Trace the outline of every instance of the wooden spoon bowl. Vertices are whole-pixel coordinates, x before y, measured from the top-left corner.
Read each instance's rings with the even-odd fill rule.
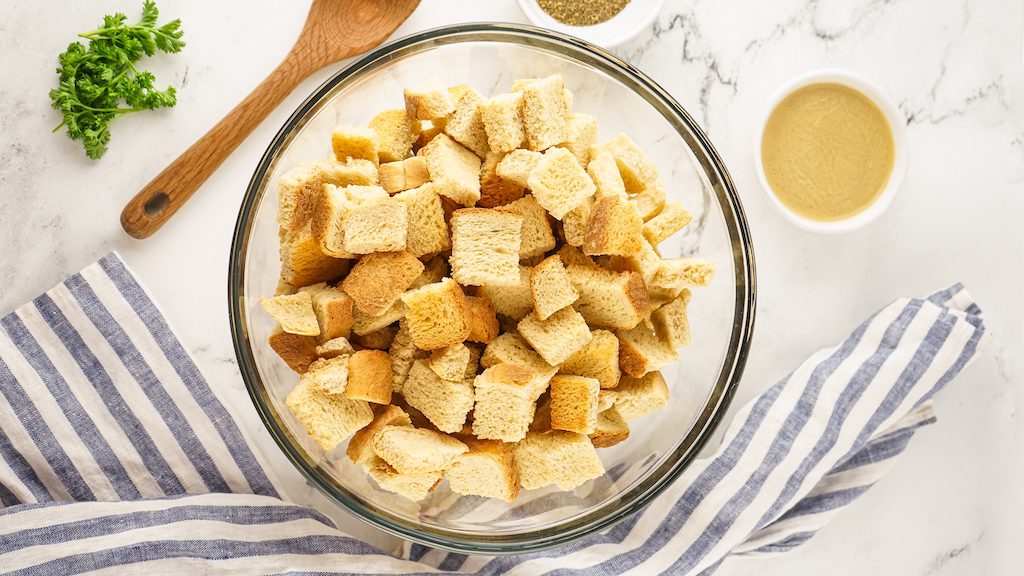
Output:
[[[275,70],[226,116],[142,189],[125,207],[121,216],[122,226],[129,235],[141,239],[152,235],[177,211],[269,113],[303,80],[325,66],[366,51],[382,43],[404,22],[419,4],[419,0],[313,0],[301,34],[288,54]]]

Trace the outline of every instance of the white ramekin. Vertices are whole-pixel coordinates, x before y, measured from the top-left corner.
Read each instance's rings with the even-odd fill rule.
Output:
[[[756,171],[763,189],[771,204],[775,206],[784,217],[797,226],[808,231],[824,233],[838,233],[851,231],[864,226],[878,218],[889,206],[901,185],[907,168],[908,158],[905,119],[894,104],[876,85],[862,77],[842,70],[826,69],[808,73],[797,78],[780,88],[770,100],[762,115],[754,139],[754,159]],[[865,95],[881,110],[892,131],[894,154],[893,168],[885,187],[877,199],[866,209],[848,218],[832,221],[817,221],[800,216],[785,206],[772,190],[765,175],[761,150],[763,135],[770,115],[781,101],[799,88],[818,83],[834,83],[849,87]]]
[[[613,47],[628,41],[650,25],[661,11],[665,0],[631,0],[619,14],[604,22],[591,26],[570,26],[555,19],[541,9],[536,0],[516,0],[521,10],[530,22],[537,26],[577,37],[605,48]]]

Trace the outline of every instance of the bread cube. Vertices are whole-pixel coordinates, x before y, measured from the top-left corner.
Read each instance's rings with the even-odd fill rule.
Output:
[[[436,184],[436,192],[465,206],[473,206],[480,198],[480,184],[481,158],[445,134],[439,134],[417,153],[426,160],[431,180]]]
[[[513,445],[495,440],[466,439],[465,443],[470,449],[458,457],[445,475],[452,491],[459,494],[496,498],[506,501],[513,501],[519,494],[519,479],[518,468],[515,462]]]
[[[514,448],[515,458],[520,471],[520,480],[523,487],[529,489],[541,488],[553,484],[562,490],[570,490],[604,474],[604,468],[589,438],[585,435],[572,432],[554,430],[547,432],[532,432]]]
[[[343,290],[352,297],[355,307],[368,315],[377,316],[382,314],[392,307],[399,297],[424,269],[423,264],[414,256],[405,251],[399,252],[373,253],[362,257],[342,283]]]
[[[372,454],[364,464],[367,474],[384,490],[396,493],[415,502],[427,497],[440,483],[444,475],[443,471],[426,472],[415,474],[404,474],[399,472],[380,457]]]
[[[519,279],[518,266],[523,218],[519,215],[494,209],[469,208],[455,211],[450,222],[452,233],[452,254],[450,261],[453,277],[462,285],[481,285],[488,284],[497,286],[514,285]]]
[[[350,261],[329,256],[323,252],[318,241],[312,235],[310,222],[307,222],[301,230],[282,243],[280,251],[281,267],[281,279],[288,284],[295,286],[302,286],[336,278],[346,273],[351,265]]]
[[[558,145],[569,150],[575,155],[581,166],[587,167],[591,158],[591,147],[596,143],[598,134],[598,126],[596,118],[590,115],[581,113],[574,113],[569,116],[567,123],[568,137]]]
[[[382,428],[373,439],[372,445],[374,453],[402,474],[420,474],[446,470],[457,457],[469,449],[465,444],[445,434],[426,429],[390,425]]]
[[[446,122],[445,117],[440,119],[420,121],[419,134],[412,146],[413,153],[417,153],[438,135],[443,133]]]
[[[653,217],[644,224],[643,233],[646,239],[653,245],[657,245],[683,228],[693,219],[691,215],[680,203],[671,203],[666,205],[658,215]]]
[[[386,198],[357,205],[348,211],[345,217],[344,225],[346,250],[354,254],[367,254],[375,252],[392,252],[406,249],[408,222],[406,205],[398,199]]]
[[[447,134],[483,159],[489,151],[487,135],[479,106],[486,100],[481,94],[472,88],[468,87],[456,102],[454,112],[445,125],[444,129]]]
[[[321,332],[309,293],[305,292],[301,292],[290,295],[281,295],[270,298],[261,298],[259,302],[266,312],[274,318],[285,332],[299,335],[312,336],[319,336]]]
[[[348,339],[345,337],[336,337],[317,346],[315,350],[317,356],[321,358],[334,358],[340,356],[349,356],[355,351]]]
[[[358,400],[363,400],[377,404],[389,404],[391,400],[392,388],[392,372],[390,355],[384,351],[367,349],[358,351],[351,355],[348,362],[348,383],[344,392],[347,398]]]
[[[436,187],[430,182],[419,187],[396,194],[394,198],[404,203],[406,207],[408,224],[405,249],[414,256],[421,257],[447,250],[450,246],[448,226],[445,220],[441,199],[436,192]]]
[[[612,446],[624,441],[629,437],[630,431],[627,423],[615,407],[613,406],[602,411],[598,414],[595,431],[589,435],[591,442],[595,448],[604,448]]]
[[[544,156],[542,153],[523,149],[516,149],[504,155],[495,167],[495,172],[499,177],[523,187],[527,187],[530,174],[536,167]]]
[[[628,255],[621,256],[617,255],[611,256],[609,266],[612,270],[619,271],[631,271],[639,273],[643,278],[645,283],[650,283],[656,273],[661,266],[662,258],[651,244],[645,240],[640,244],[641,248],[638,252]]]
[[[470,359],[470,351],[468,347],[461,343],[457,343],[446,347],[433,350],[427,364],[430,369],[441,379],[454,381],[463,379],[468,364]]]
[[[585,239],[586,228],[591,216],[593,209],[594,201],[594,197],[588,197],[578,206],[563,217],[562,222],[563,236],[566,243],[571,246],[578,247],[582,247],[584,243]]]
[[[655,183],[635,195],[629,202],[636,207],[638,213],[645,222],[650,220],[662,212],[666,203],[666,194],[663,187],[660,183]]]
[[[418,349],[431,350],[466,341],[470,330],[468,305],[461,287],[449,278],[444,278],[441,282],[425,286],[403,294],[401,298],[409,308],[406,317],[413,340]]]
[[[552,429],[589,434],[595,433],[598,411],[599,383],[596,379],[569,375],[557,375],[550,380],[550,421]]]
[[[614,405],[616,394],[615,390],[600,389],[598,396],[598,409],[599,413],[609,409]]]
[[[524,185],[504,178],[497,174],[497,166],[506,155],[493,152],[488,152],[484,158],[481,169],[480,182],[481,196],[476,205],[485,208],[493,208],[507,204],[523,197],[524,191]]]
[[[413,363],[422,352],[417,349],[408,326],[408,321],[403,318],[399,323],[399,329],[396,334],[389,349],[392,362],[392,389],[394,393],[401,393],[408,376],[409,372]]]
[[[534,304],[531,286],[531,276],[532,268],[520,265],[518,269],[518,281],[511,285],[497,285],[489,284],[480,286],[477,290],[477,295],[489,299],[492,303],[497,313],[517,321],[522,319],[534,309]]]
[[[420,120],[429,120],[445,118],[455,109],[449,91],[445,88],[434,78],[404,89],[405,106],[408,116]]]
[[[459,432],[466,422],[467,416],[474,406],[474,393],[472,381],[465,379],[463,373],[459,372],[454,379],[444,379],[429,367],[429,361],[414,360],[402,390],[403,397],[410,405],[418,410],[440,431],[450,433]],[[466,360],[468,361],[468,348]]]
[[[652,285],[662,288],[672,288],[679,289],[698,286],[702,287],[710,285],[715,275],[715,267],[714,262],[699,258],[680,258],[676,259],[666,259],[662,261],[660,266],[651,281]]]
[[[666,343],[657,337],[646,324],[641,323],[631,330],[619,330],[616,334],[619,339],[619,360],[621,370],[630,376],[637,378],[670,365],[678,359],[678,353]],[[627,378],[623,377],[616,389],[619,392]],[[630,418],[627,414],[623,413],[623,417]]]
[[[494,305],[488,297],[467,297],[467,302],[470,314],[470,333],[466,340],[485,344],[490,342],[500,333]]]
[[[521,79],[516,79],[512,82],[511,89],[514,92],[522,92],[525,87],[532,83],[533,83],[544,79],[534,78],[519,78]],[[574,94],[567,88],[563,88],[563,97],[567,113],[572,111],[574,100]]]
[[[582,315],[571,307],[566,307],[554,313],[545,320],[540,320],[534,312],[524,318],[518,325],[519,334],[550,364],[555,365],[564,361],[590,341],[591,333]]]
[[[536,351],[532,349],[527,341],[520,335],[506,332],[501,334],[486,347],[481,358],[481,366],[488,368],[503,363],[523,367],[543,376],[545,384],[557,372],[557,368],[545,361]]]
[[[523,222],[520,235],[521,239],[519,254],[519,259],[527,259],[539,256],[554,248],[556,243],[545,209],[538,204],[534,196],[527,195],[520,199],[497,208],[495,210],[516,214],[523,218]]]
[[[522,93],[516,92],[509,94],[501,94],[493,97],[478,105],[487,135],[490,150],[500,153],[506,153],[519,148],[525,138],[525,134],[523,126],[523,102]]]
[[[423,157],[416,156],[399,161],[381,164],[379,170],[379,178],[381,187],[386,191],[391,194],[418,187],[429,181],[430,177],[426,162]]]
[[[355,306],[353,310],[353,319],[352,332],[359,336],[365,336],[371,333],[376,332],[404,318],[407,308],[402,300],[396,300],[387,310],[380,314],[375,316],[366,313]]]
[[[282,237],[286,237],[300,230],[309,219],[323,185],[323,173],[317,163],[307,163],[295,167],[283,174],[278,181],[278,204],[277,220],[282,233]]]
[[[277,328],[268,339],[268,344],[282,359],[291,369],[297,373],[301,374],[307,371],[311,363],[317,359],[316,347],[318,340],[314,337],[291,334]]]
[[[339,187],[352,186],[373,186],[378,184],[378,165],[368,160],[350,158],[342,162],[333,158],[329,158],[316,162],[321,171],[324,184],[331,184]]]
[[[658,172],[656,167],[637,144],[625,134],[619,134],[615,138],[594,147],[594,152],[607,151],[612,155],[617,164],[627,192],[632,193],[637,193],[657,183],[658,177]]]
[[[632,204],[619,197],[603,197],[595,202],[584,235],[583,250],[586,255],[619,255],[623,256],[635,254],[641,251],[645,240],[643,234],[643,221]]]
[[[531,270],[530,284],[535,313],[540,320],[545,320],[558,311],[572,304],[578,299],[579,295],[572,283],[559,256],[555,255],[547,258]]]
[[[608,196],[616,196],[628,199],[625,186],[614,157],[610,152],[591,147],[591,158],[587,166],[587,172],[595,184],[596,188],[595,197],[599,199]]]
[[[358,159],[367,160],[376,165],[379,161],[379,140],[375,131],[369,128],[341,125],[334,129],[331,136],[334,155],[340,161],[345,161],[349,159]]]
[[[532,150],[541,151],[569,139],[568,120],[569,112],[564,96],[564,87],[561,75],[555,74],[528,84],[522,88],[522,108],[523,128],[527,145]]]
[[[612,389],[617,386],[621,376],[619,361],[619,340],[612,332],[600,329],[592,331],[592,338],[586,345],[561,363],[558,370],[560,374],[568,374],[582,376],[597,379],[602,390]]]
[[[669,390],[666,382],[660,372],[654,371],[648,373],[642,377],[636,378],[628,376],[624,377],[616,391],[615,407],[624,419],[628,421],[647,414],[668,404],[669,396]]]
[[[325,451],[330,451],[357,431],[370,423],[374,417],[366,401],[348,399],[344,395],[326,394],[312,386],[310,379],[302,378],[294,389],[287,395],[285,403],[296,418],[304,427],[311,438]]]
[[[320,284],[307,290],[311,298],[312,307],[319,325],[321,341],[324,342],[340,337],[348,338],[354,321],[353,314],[353,299],[340,289],[324,284]]]
[[[356,208],[367,203],[390,199],[388,193],[378,186],[359,186],[353,185],[342,187],[325,184],[311,218],[311,229],[323,252],[334,257],[350,259],[358,257],[346,246],[346,225],[349,214]]]
[[[351,439],[346,450],[346,454],[353,463],[362,463],[374,456],[372,449],[372,439],[380,430],[389,425],[400,426],[411,426],[409,415],[396,405],[379,406],[374,410],[374,417],[370,424],[356,432]]]
[[[570,265],[565,268],[580,297],[573,305],[592,327],[629,329],[637,325],[649,313],[649,305],[645,286],[640,274],[633,272],[614,272],[591,266]]]
[[[448,275],[449,270],[446,257],[441,256],[435,256],[424,262],[424,271],[418,276],[409,289],[419,288],[423,286],[441,281],[441,279]]]
[[[671,348],[676,349],[689,345],[691,340],[690,327],[684,298],[680,298],[660,307],[651,314],[651,321],[657,335],[663,341]]]
[[[595,261],[590,257],[584,254],[577,248],[571,245],[565,244],[558,249],[557,253],[562,261],[564,266],[575,265],[580,266],[599,267]]]
[[[379,162],[395,162],[403,160],[411,155],[411,147],[419,135],[419,123],[407,114],[406,110],[387,110],[377,114],[369,123],[369,127],[378,135]]]
[[[335,394],[340,395],[345,392],[348,382],[348,364],[349,358],[344,356],[327,359],[321,358],[311,363],[307,371],[303,375],[309,382],[312,388],[329,395]]]
[[[524,438],[534,415],[534,404],[546,385],[547,379],[530,369],[509,364],[498,364],[488,368],[475,378],[474,385],[475,402],[473,416],[472,432],[478,438],[516,442]]]
[[[539,204],[545,208],[552,216],[559,220],[594,194],[596,187],[591,179],[579,164],[575,156],[566,149],[556,147],[548,150],[528,177],[527,184]]]
[[[355,344],[365,349],[384,351],[389,349],[397,332],[397,328],[391,325],[387,325],[374,331],[368,332],[364,334],[360,334],[353,337]]]

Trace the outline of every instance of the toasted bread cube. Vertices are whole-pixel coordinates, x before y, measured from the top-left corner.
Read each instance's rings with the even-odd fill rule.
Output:
[[[641,249],[636,253],[624,256],[614,255],[610,258],[609,266],[612,270],[619,271],[631,271],[639,273],[643,278],[645,283],[650,283],[656,273],[661,266],[662,259],[655,248],[652,247],[650,243],[645,240],[641,244]]]
[[[535,402],[546,386],[547,378],[530,369],[509,364],[498,364],[488,368],[475,378],[474,383],[475,402],[473,416],[472,433],[479,438],[515,442],[524,438],[533,419]]]
[[[408,116],[421,120],[429,120],[445,118],[454,111],[454,105],[449,91],[435,79],[431,79],[404,89],[405,106]]]
[[[545,209],[538,204],[534,196],[528,195],[520,199],[497,208],[495,210],[516,214],[524,218],[520,234],[521,240],[518,258],[527,259],[539,256],[554,248],[556,243]]]
[[[446,470],[455,460],[460,455],[469,450],[465,444],[445,434],[425,429],[390,425],[382,428],[375,436],[372,443],[374,453],[402,474],[420,474]]]
[[[617,394],[615,390],[600,389],[598,396],[598,409],[599,413],[609,409],[614,406],[614,404]]]
[[[497,337],[499,330],[495,307],[490,299],[486,297],[466,297],[470,313],[470,333],[466,340],[486,344],[492,341]]]
[[[685,227],[692,219],[691,215],[680,203],[670,203],[658,214],[644,224],[643,233],[646,239],[653,245],[657,245]]]
[[[522,111],[523,125],[527,146],[532,150],[541,151],[568,139],[569,133],[567,120],[569,113],[564,96],[564,85],[561,75],[556,74],[527,84],[522,90]]]
[[[373,419],[373,413],[365,401],[348,399],[344,395],[334,394],[327,394],[313,386],[309,378],[303,376],[295,388],[287,395],[285,403],[313,440],[317,442],[324,451],[330,451],[358,430],[369,424]]]
[[[591,147],[596,143],[598,134],[598,126],[596,118],[590,115],[581,113],[574,113],[569,116],[567,123],[568,137],[558,145],[569,150],[575,155],[581,166],[588,167],[591,157]]]
[[[602,390],[611,389],[617,386],[621,376],[619,361],[619,340],[612,332],[605,330],[593,330],[592,338],[586,345],[559,365],[559,374],[570,374],[597,379]]]
[[[637,193],[657,183],[658,173],[656,166],[649,160],[644,152],[634,141],[624,134],[619,134],[615,138],[594,147],[594,152],[607,151],[612,155],[617,164],[627,192],[632,193]]]
[[[690,327],[684,298],[680,298],[660,307],[651,314],[651,321],[658,337],[670,347],[676,349],[689,345],[691,340]]]
[[[527,187],[529,177],[532,171],[537,167],[544,155],[541,153],[523,149],[516,149],[504,155],[495,167],[495,172],[499,177],[523,187]]]
[[[557,253],[565,266],[575,265],[579,266],[600,267],[591,257],[584,254],[577,248],[567,244],[558,249]]]
[[[378,186],[363,186],[351,185],[343,187],[325,184],[311,218],[311,231],[324,253],[339,258],[357,258],[346,245],[346,225],[349,214],[356,208],[367,203],[389,199],[388,193]]]
[[[599,199],[610,196],[617,196],[628,200],[625,186],[614,157],[610,152],[591,147],[591,158],[587,166],[587,171],[596,186],[595,198]]]
[[[303,378],[307,378],[312,388],[329,395],[335,394],[340,395],[345,392],[348,382],[348,363],[349,359],[346,355],[328,359],[320,358],[311,363],[308,370],[303,374]]]
[[[417,258],[407,252],[370,253],[362,257],[342,283],[342,287],[352,298],[356,307],[361,311],[372,316],[378,316],[384,313],[395,304],[399,297],[419,275],[425,268]]]
[[[381,489],[398,494],[413,501],[418,501],[427,497],[437,488],[444,476],[444,471],[427,472],[418,474],[406,474],[400,473],[381,458],[372,454],[364,463],[367,473],[378,485]]]
[[[278,181],[278,205],[277,220],[283,236],[288,236],[300,230],[305,223],[309,221],[316,202],[323,185],[323,172],[317,163],[307,163],[295,167],[283,174]]]
[[[441,281],[441,279],[448,275],[449,270],[446,257],[441,256],[436,256],[424,262],[424,271],[418,276],[409,289],[419,288],[423,286]]]
[[[332,158],[327,158],[317,163],[321,170],[324,184],[329,184],[341,187],[350,186],[373,186],[378,184],[378,165],[368,160],[351,158],[343,162]]]
[[[479,106],[486,100],[481,94],[472,88],[466,87],[460,98],[456,100],[454,112],[447,122],[444,129],[447,134],[482,158],[486,156],[489,150],[487,136]]]
[[[439,134],[418,152],[426,161],[431,179],[437,187],[436,192],[466,206],[473,206],[480,198],[480,184],[481,158],[445,134]]]
[[[378,114],[369,122],[369,126],[378,136],[379,161],[384,162],[394,162],[403,160],[411,155],[411,147],[419,135],[419,123],[407,114],[406,110],[387,110]]]
[[[661,265],[651,281],[652,285],[662,288],[672,288],[679,289],[698,286],[703,287],[708,285],[713,281],[715,274],[715,266],[713,261],[697,258],[679,258],[677,259],[666,259],[662,261]]]
[[[519,78],[521,79],[516,79],[512,82],[511,89],[514,92],[522,92],[528,85],[544,79],[536,78]],[[567,114],[571,111],[574,101],[574,94],[567,88],[563,88],[563,97]]]
[[[497,166],[506,155],[493,152],[488,152],[484,158],[481,168],[480,182],[481,196],[476,205],[483,208],[493,208],[507,204],[523,197],[524,193],[524,185],[504,178],[497,174]]]
[[[640,378],[649,373],[664,368],[677,360],[678,356],[677,352],[666,343],[659,339],[646,324],[641,323],[631,330],[619,330],[616,334],[620,341],[619,354],[620,369],[625,373],[636,378]],[[616,389],[619,392],[627,378],[623,377]],[[629,419],[628,415],[624,413],[623,416]]]
[[[427,364],[432,371],[440,378],[446,380],[461,380],[464,376],[468,364],[470,359],[470,351],[468,347],[462,343],[458,343],[446,347],[433,350]]]
[[[328,359],[340,356],[348,356],[356,352],[347,338],[348,337],[337,337],[326,341],[322,344],[317,346],[315,350],[316,354],[319,358],[324,358]]]
[[[448,277],[440,282],[428,285],[406,293],[400,296],[409,308],[406,316],[414,343],[420,350],[431,350],[466,341],[470,330],[468,305],[461,287]]]
[[[515,458],[520,471],[520,479],[523,487],[529,489],[540,488],[553,484],[563,490],[570,490],[604,474],[604,468],[589,438],[585,435],[566,431],[555,430],[547,432],[532,432],[515,446]]]
[[[396,198],[387,198],[361,204],[353,208],[346,214],[344,225],[346,250],[354,254],[367,254],[375,252],[392,252],[406,249],[408,222],[407,206]]]
[[[326,286],[318,290],[311,292],[311,297],[314,311],[320,327],[321,342],[325,342],[340,337],[348,338],[354,321],[353,314],[353,301],[351,297],[338,288]]]
[[[625,376],[616,391],[615,408],[626,421],[648,414],[668,404],[669,397],[669,391],[667,383],[660,372],[654,371],[638,378]]]
[[[399,161],[381,164],[379,170],[379,178],[381,187],[391,194],[418,187],[430,180],[426,160],[422,157],[416,156]]]
[[[487,284],[500,286],[517,284],[519,277],[519,251],[521,244],[521,233],[524,219],[519,215],[494,209],[469,208],[455,211],[450,222],[452,233],[452,254],[450,261],[453,277],[462,285],[482,285]]]
[[[440,119],[420,121],[419,133],[412,146],[412,150],[416,153],[424,147],[438,135],[443,133],[446,122],[445,118]]]
[[[318,357],[316,351],[317,341],[315,337],[291,334],[277,328],[268,339],[268,343],[271,347],[293,371],[300,374],[305,373],[309,367]]]
[[[564,216],[562,220],[563,234],[566,243],[571,246],[578,247],[582,247],[585,240],[586,228],[593,210],[594,198],[588,197],[578,206]]]
[[[545,320],[558,311],[572,304],[578,299],[579,295],[572,283],[559,256],[555,255],[547,258],[531,270],[530,284],[535,313],[540,320]]]
[[[358,308],[354,306],[353,313],[353,319],[352,332],[359,336],[365,336],[378,331],[395,323],[404,318],[407,308],[402,300],[396,300],[386,311],[376,316],[370,315],[362,311]]]
[[[450,433],[459,432],[466,422],[467,416],[474,407],[474,392],[471,380],[466,380],[462,372],[455,374],[455,379],[444,379],[429,367],[429,361],[414,360],[402,390],[403,397],[410,405],[418,410],[440,431]],[[466,360],[468,361],[468,348]]]
[[[281,245],[280,255],[281,263],[281,280],[293,286],[301,286],[333,279],[345,274],[351,265],[350,261],[329,256],[322,251],[319,243],[313,236],[308,222],[301,230]]]
[[[321,332],[309,292],[300,292],[292,295],[282,295],[271,298],[261,298],[259,302],[266,312],[274,318],[285,332],[299,335],[312,336],[319,336]]]
[[[520,335],[506,332],[501,334],[486,347],[481,358],[481,366],[488,368],[503,363],[526,368],[542,376],[544,385],[557,372],[557,368],[545,361],[536,351],[532,349],[527,341]]]
[[[638,213],[645,222],[650,220],[657,216],[664,209],[666,202],[666,194],[663,187],[660,183],[655,183],[637,194],[629,202],[636,207]]]
[[[398,330],[395,326],[388,325],[371,332],[354,336],[355,343],[365,349],[384,351],[389,349],[392,344]]]
[[[457,106],[458,102],[468,93],[472,91],[475,92],[473,88],[466,83],[461,84],[448,87],[447,89],[452,100],[453,104]]]
[[[523,319],[518,325],[519,334],[550,364],[555,365],[564,361],[588,343],[592,337],[591,333],[582,315],[571,307],[565,307],[553,314],[545,320],[540,320],[534,312]]]
[[[495,440],[466,439],[465,443],[470,449],[458,457],[446,474],[451,490],[457,494],[473,495],[510,501],[517,497],[520,490],[518,468],[515,462],[513,445]]]
[[[633,255],[643,250],[643,221],[632,204],[619,197],[612,196],[599,199],[594,204],[584,235],[583,250],[586,255]]]
[[[525,134],[523,126],[523,98],[521,92],[516,92],[509,94],[501,94],[493,97],[478,105],[487,135],[490,150],[500,153],[506,153],[519,148],[525,138]]]
[[[625,420],[613,405],[599,413],[594,432],[589,435],[591,442],[595,448],[604,448],[612,446],[626,440],[630,433],[628,425]]]
[[[570,150],[555,147],[548,150],[528,177],[527,184],[539,204],[545,208],[553,217],[560,220],[569,212],[574,209],[595,193],[596,187]]]
[[[358,159],[367,160],[376,165],[379,161],[379,140],[375,131],[369,128],[342,125],[335,128],[332,133],[332,146],[335,157],[340,161],[345,161],[349,159]]]
[[[399,328],[389,350],[392,362],[392,389],[394,393],[401,393],[408,376],[410,369],[418,354],[423,354],[416,347],[412,339],[407,320],[403,318],[399,323]]]
[[[390,355],[384,351],[367,349],[358,351],[351,355],[348,360],[348,384],[344,392],[347,398],[358,400],[363,400],[377,404],[389,404],[391,400],[392,388],[392,372]]]
[[[551,428],[557,430],[564,430],[588,435],[595,432],[598,413],[599,383],[596,379],[570,375],[559,375],[552,378],[550,382],[550,414]]]
[[[580,296],[574,305],[590,326],[596,327],[629,329],[637,325],[649,313],[649,304],[645,285],[640,275],[634,272],[613,272],[598,267],[570,265],[565,269]]]
[[[409,415],[399,407],[391,404],[385,406],[371,407],[374,412],[374,417],[370,424],[356,432],[351,439],[346,450],[346,454],[353,463],[364,463],[374,456],[372,449],[372,439],[383,427],[391,425],[398,426],[412,426]]]
[[[436,192],[436,187],[430,182],[419,187],[396,194],[394,198],[404,203],[406,207],[408,224],[405,249],[414,256],[421,257],[447,250],[450,246],[448,226],[445,220],[441,199]]]
[[[532,268],[519,265],[518,270],[518,281],[512,285],[495,285],[491,284],[480,286],[477,291],[478,296],[488,298],[492,303],[497,313],[517,321],[522,319],[534,309],[534,304],[530,280]]]

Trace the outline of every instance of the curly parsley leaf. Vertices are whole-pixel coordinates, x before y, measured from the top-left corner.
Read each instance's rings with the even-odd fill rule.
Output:
[[[89,158],[98,159],[105,153],[110,139],[109,125],[118,117],[140,111],[175,106],[177,93],[172,86],[161,90],[155,87],[155,78],[152,73],[138,69],[134,64],[144,56],[153,56],[156,52],[177,53],[184,47],[180,20],[176,19],[158,27],[159,12],[153,0],[144,0],[141,20],[136,24],[128,24],[126,15],[120,13],[104,16],[102,27],[78,35],[88,41],[88,47],[74,41],[58,59],[58,86],[49,92],[53,109],[62,112],[63,120],[53,131],[65,127],[71,140],[80,140]]]

